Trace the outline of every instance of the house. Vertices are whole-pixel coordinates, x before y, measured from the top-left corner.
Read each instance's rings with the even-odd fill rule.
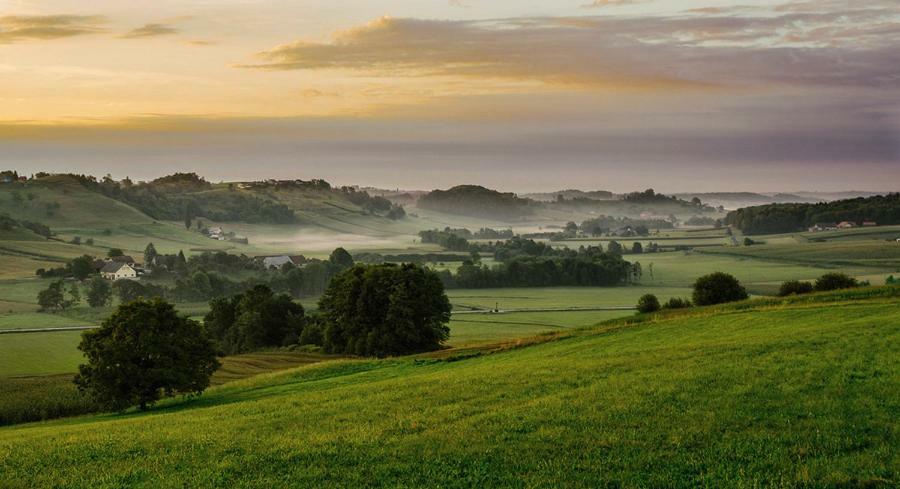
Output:
[[[877,222],[868,220],[866,220],[862,222],[862,226],[865,227],[872,227],[877,226]]]
[[[813,232],[830,231],[838,229],[838,224],[832,223],[816,223],[811,227],[809,228],[809,232]]]
[[[271,256],[263,257],[263,265],[267,268],[281,268],[284,264],[290,263],[296,266],[302,265],[306,262],[306,258],[301,255],[278,255],[276,256]]]
[[[130,264],[114,261],[109,261],[100,272],[102,277],[106,279],[115,281],[122,279],[133,279],[137,278],[137,272]]]

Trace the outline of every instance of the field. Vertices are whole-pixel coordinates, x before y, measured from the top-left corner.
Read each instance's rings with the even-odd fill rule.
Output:
[[[689,311],[635,322],[619,320],[533,346],[451,362],[419,359],[336,361],[238,381],[215,388],[196,401],[170,401],[152,412],[96,416],[0,429],[0,455],[0,478],[4,486],[139,487],[227,486],[234,487],[307,486],[325,487],[624,486],[634,487],[889,486],[897,480],[900,371],[898,289],[882,289]]]

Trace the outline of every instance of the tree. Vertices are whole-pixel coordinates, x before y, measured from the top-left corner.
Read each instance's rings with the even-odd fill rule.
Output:
[[[202,326],[195,321],[179,316],[172,305],[159,299],[135,301],[121,306],[98,329],[85,332],[79,345],[88,362],[80,366],[75,381],[80,390],[88,393],[100,404],[109,409],[120,410],[137,405],[143,411],[164,396],[179,394],[198,395],[209,386],[211,374],[220,366],[213,345]]]
[[[87,289],[86,300],[89,305],[96,308],[105,306],[109,304],[112,298],[112,288],[109,281],[99,276],[95,276],[87,282]]]
[[[210,311],[204,319],[204,323],[222,351],[229,354],[248,352],[266,347],[283,346],[297,343],[305,324],[304,309],[289,296],[284,294],[274,294],[270,288],[264,285],[259,285],[247,291],[229,298],[217,298],[210,302]]]
[[[797,295],[809,293],[813,291],[813,285],[812,283],[794,280],[782,282],[779,291],[778,296],[783,297],[791,295]]]
[[[451,307],[439,277],[436,273],[414,264],[382,264],[378,265],[357,265],[335,276],[319,302],[319,307],[324,324],[323,341],[325,349],[331,352],[378,356],[400,355],[436,350],[448,338]]]
[[[637,304],[637,308],[638,312],[643,313],[649,313],[658,311],[660,308],[660,304],[658,299],[655,295],[651,294],[645,294],[640,297]]]
[[[146,291],[144,285],[139,282],[132,280],[116,280],[112,287],[118,296],[121,303],[127,303],[138,299],[146,295]]]
[[[334,250],[330,255],[329,260],[332,264],[337,265],[341,269],[348,269],[354,265],[354,260],[351,255],[344,248],[340,247]]]
[[[859,286],[858,280],[842,273],[829,273],[824,275],[823,275],[816,280],[814,288],[817,291],[827,291],[852,288]]]
[[[154,261],[158,255],[158,253],[154,246],[152,242],[149,242],[144,251],[143,258],[143,262],[145,267],[151,267],[154,263]]]
[[[643,247],[641,243],[639,242],[634,242],[632,246],[632,253],[637,254],[642,254],[643,252]]]
[[[693,301],[698,306],[710,305],[743,300],[749,298],[745,289],[735,277],[729,274],[721,272],[716,272],[699,278],[694,282]]]
[[[570,222],[567,222],[564,229],[566,232],[573,233],[577,232],[578,228],[578,225],[574,222],[572,221],[568,221]]]
[[[64,283],[61,279],[53,282],[45,289],[39,292],[37,299],[38,303],[43,310],[50,310],[65,309],[68,305],[64,295]]]
[[[81,303],[81,295],[78,283],[72,283],[68,291],[69,296],[69,300],[67,302],[67,307]]]
[[[93,265],[94,259],[93,257],[86,255],[72,259],[68,266],[70,272],[74,278],[80,281],[84,280],[96,272]]]
[[[124,251],[118,248],[110,248],[107,253],[108,258],[112,258],[124,256]]]
[[[613,240],[608,243],[607,248],[607,252],[613,255],[617,256],[621,256],[624,250],[621,244],[614,240]]]

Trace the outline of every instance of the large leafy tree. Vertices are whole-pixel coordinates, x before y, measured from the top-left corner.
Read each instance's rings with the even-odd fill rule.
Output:
[[[64,281],[60,280],[53,282],[45,289],[39,292],[37,297],[38,303],[43,310],[51,310],[66,309],[71,304],[65,297]]]
[[[332,281],[319,303],[324,322],[324,347],[330,352],[378,356],[400,355],[435,350],[448,338],[451,307],[439,277],[433,272],[411,263],[400,266],[392,264],[358,265],[336,276]]]
[[[75,382],[81,390],[88,392],[99,403],[108,409],[121,410],[137,404],[143,411],[163,396],[179,394],[199,394],[209,386],[211,374],[220,366],[213,345],[202,326],[197,322],[179,316],[172,305],[159,299],[139,300],[123,305],[98,328],[84,333],[79,348],[86,355],[87,363],[80,366]]]

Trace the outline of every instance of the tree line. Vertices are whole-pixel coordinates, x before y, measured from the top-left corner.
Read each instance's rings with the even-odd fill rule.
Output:
[[[725,219],[725,223],[739,229],[746,234],[770,234],[794,232],[804,230],[817,223],[835,223],[843,221],[850,221],[858,224],[865,220],[875,221],[880,225],[900,224],[900,192],[886,195],[842,200],[831,202],[814,203],[772,204],[743,208],[729,213]]]

